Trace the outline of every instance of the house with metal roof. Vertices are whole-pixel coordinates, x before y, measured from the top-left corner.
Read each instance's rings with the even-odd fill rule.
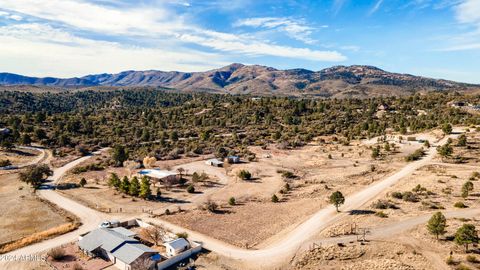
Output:
[[[137,173],[141,176],[146,176],[160,181],[173,180],[178,180],[179,176],[179,174],[175,172],[165,170],[153,169],[145,169],[140,171]]]
[[[129,230],[123,227],[114,227],[116,228],[111,228],[111,230],[121,234],[127,237],[129,237],[133,238],[138,235],[136,233]]]
[[[216,167],[222,167],[224,163],[224,162],[221,161],[215,158],[214,159],[210,159],[205,162],[208,165]]]
[[[233,164],[234,163],[240,163],[240,157],[238,156],[229,156],[226,158],[228,162]]]
[[[161,257],[159,253],[143,244],[138,240],[133,238],[136,234],[122,227],[112,229],[108,228],[100,228],[92,231],[81,237],[78,243],[79,248],[89,256],[97,256],[110,261],[118,268],[123,270],[144,269],[154,268],[157,262],[161,261]]]
[[[190,244],[189,243],[186,239],[182,238],[178,238],[174,240],[169,242],[164,243],[164,245],[166,248],[167,256],[175,256],[190,248]]]

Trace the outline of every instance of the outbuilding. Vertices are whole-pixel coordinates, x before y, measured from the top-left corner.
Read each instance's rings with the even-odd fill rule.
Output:
[[[235,164],[236,163],[240,163],[240,157],[238,156],[228,156],[227,159],[228,162],[231,163]]]
[[[216,167],[222,167],[224,163],[221,161],[215,158],[216,159],[210,159],[205,162],[208,165]]]
[[[171,256],[175,256],[190,248],[190,244],[189,243],[186,239],[182,238],[179,238],[172,241],[165,243],[164,245],[166,248],[167,255],[171,257]]]

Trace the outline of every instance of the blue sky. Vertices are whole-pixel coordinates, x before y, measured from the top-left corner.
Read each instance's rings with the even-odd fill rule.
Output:
[[[335,65],[367,64],[377,66],[385,70],[476,83],[480,82],[480,0],[323,0],[311,1],[289,0],[226,0],[201,1],[187,0],[154,0],[132,1],[93,0],[0,0],[0,71],[36,76],[56,76],[60,77],[81,76],[94,73],[112,73],[127,70],[142,70],[153,69],[162,70],[201,71],[219,67],[235,62],[265,65],[283,69],[302,68],[317,70]]]

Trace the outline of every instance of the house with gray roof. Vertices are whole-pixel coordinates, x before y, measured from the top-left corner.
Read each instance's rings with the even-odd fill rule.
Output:
[[[90,256],[96,256],[111,261],[118,268],[124,270],[147,269],[154,269],[156,265],[161,259],[160,253],[148,247],[133,237],[136,234],[122,227],[112,229],[108,228],[100,228],[92,231],[80,238],[78,245],[81,250]]]
[[[190,248],[190,244],[189,243],[186,239],[182,238],[178,238],[174,240],[166,243],[164,244],[165,248],[166,246],[167,256],[175,256]]]

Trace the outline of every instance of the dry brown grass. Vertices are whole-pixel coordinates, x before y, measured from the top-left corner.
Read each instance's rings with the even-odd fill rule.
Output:
[[[75,222],[73,223],[66,223],[56,227],[40,232],[33,234],[12,242],[4,244],[0,248],[0,254],[6,253],[38,242],[60,235],[67,233],[76,229],[80,226],[80,223]]]

